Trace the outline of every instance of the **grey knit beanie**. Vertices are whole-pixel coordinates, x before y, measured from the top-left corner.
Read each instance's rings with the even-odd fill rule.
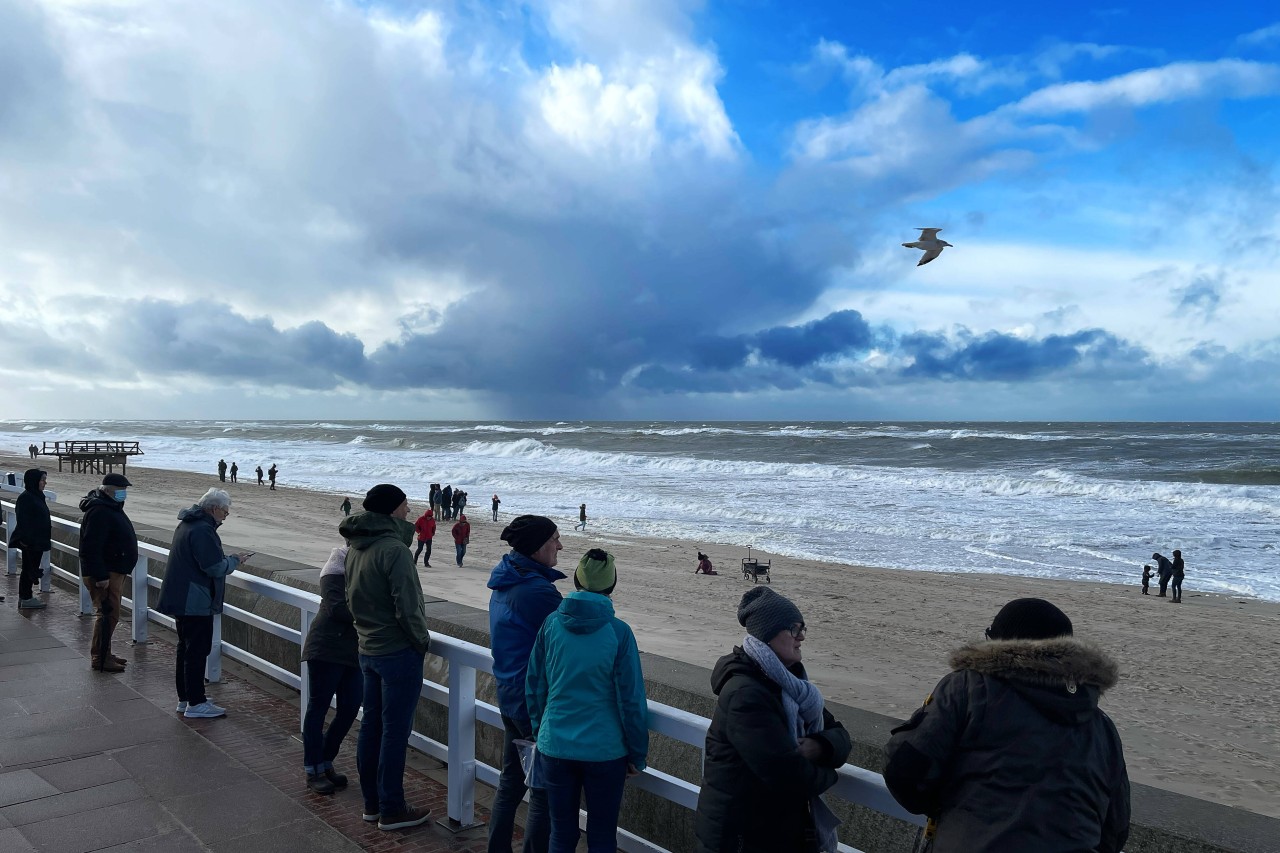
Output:
[[[738,609],[738,622],[747,629],[749,634],[766,643],[770,642],[779,632],[803,621],[802,615],[794,603],[766,586],[755,586],[742,596]]]

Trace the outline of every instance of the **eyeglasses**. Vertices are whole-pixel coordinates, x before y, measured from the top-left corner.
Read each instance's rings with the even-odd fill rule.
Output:
[[[800,622],[789,627],[787,630],[793,638],[797,639],[802,635],[806,633],[806,626],[804,622]]]

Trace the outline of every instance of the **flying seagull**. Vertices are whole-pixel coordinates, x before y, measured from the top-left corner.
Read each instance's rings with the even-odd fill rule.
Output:
[[[926,264],[938,257],[944,248],[953,245],[947,242],[938,239],[937,235],[941,228],[917,228],[921,233],[918,241],[902,244],[903,247],[923,250],[924,254],[918,262],[917,267]]]

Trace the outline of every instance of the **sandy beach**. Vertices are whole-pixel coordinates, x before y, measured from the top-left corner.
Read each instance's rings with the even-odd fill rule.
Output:
[[[1000,605],[1012,598],[1035,595],[1053,600],[1072,618],[1077,636],[1094,640],[1121,660],[1123,680],[1103,701],[1122,734],[1132,780],[1280,818],[1280,707],[1271,699],[1280,680],[1280,604],[1195,591],[1195,554],[1189,553],[1184,605],[1138,592],[1142,554],[1135,555],[1133,584],[1120,585],[894,570],[784,558],[757,551],[760,560],[772,560],[772,586],[797,602],[810,628],[803,652],[812,678],[832,700],[898,717],[907,717],[943,674],[948,650],[981,634]],[[585,533],[572,530],[577,518],[558,519],[565,547],[559,568],[569,573],[587,548],[601,545],[616,554],[621,578],[614,598],[620,615],[633,625],[642,650],[708,667],[742,637],[735,617],[737,601],[749,583],[738,570],[745,551],[701,544],[610,535],[608,519],[593,520]],[[232,515],[221,531],[226,544],[320,565],[337,539],[343,495],[254,485],[252,474],[237,484],[224,484],[233,497]],[[484,609],[488,604],[487,573],[506,549],[497,534],[519,508],[504,504],[499,523],[491,522],[487,496],[467,514],[474,527],[464,567],[455,567],[448,522],[440,522],[432,568],[420,570],[428,594]],[[131,467],[128,512],[135,521],[168,529],[176,523],[176,511],[219,482],[216,476]],[[101,477],[60,473],[41,458],[60,503],[72,507]],[[708,552],[720,575],[712,577],[693,574],[698,549]],[[30,459],[0,456],[5,471],[21,472],[33,465]],[[370,484],[361,482],[349,494],[355,507]],[[412,495],[413,519],[422,512],[425,495]]]

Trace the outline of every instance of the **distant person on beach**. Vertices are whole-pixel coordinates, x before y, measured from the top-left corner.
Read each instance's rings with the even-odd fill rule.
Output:
[[[423,513],[415,523],[415,529],[417,536],[417,548],[414,554],[414,561],[415,567],[419,556],[424,554],[423,563],[424,567],[430,567],[430,558],[432,551],[432,544],[437,524],[429,507]]]
[[[409,547],[414,531],[407,519],[409,508],[406,494],[393,484],[379,484],[370,489],[363,502],[364,510],[343,519],[338,532],[351,543],[345,563],[348,603],[358,635],[359,661],[363,677],[363,719],[357,742],[357,765],[364,804],[363,820],[376,823],[384,831],[419,826],[429,818],[431,810],[407,805],[403,780],[407,745],[422,686],[424,660],[430,640],[421,584]]]
[[[229,470],[230,478],[230,483],[237,483],[238,467],[237,463],[233,461],[230,466]]]
[[[321,603],[308,632],[301,656],[308,665],[307,685],[308,705],[303,721],[304,769],[308,789],[323,796],[348,788],[348,776],[335,771],[333,763],[359,711],[363,696],[363,676],[359,664],[357,636],[353,618],[347,603],[345,565],[349,548],[345,545],[333,549],[319,576]],[[326,733],[324,725],[328,710],[336,695],[336,714]]]
[[[267,471],[267,475],[270,482],[270,490],[276,490],[276,479],[278,471],[277,466],[273,463]]]
[[[1182,603],[1182,586],[1185,574],[1185,565],[1180,550],[1175,549],[1173,552],[1173,558],[1171,568],[1172,594],[1172,603]]]
[[[532,738],[533,732],[525,695],[527,668],[536,636],[546,618],[557,610],[563,597],[553,584],[567,576],[555,569],[562,546],[556,524],[544,516],[524,515],[513,519],[499,537],[512,547],[492,571],[487,586],[492,590],[489,606],[490,638],[498,703],[504,727],[503,755],[499,782],[491,810],[487,853],[511,853],[515,813],[527,790],[530,798],[522,853],[547,853],[550,831],[546,789],[528,789],[515,740]]]
[[[50,551],[52,530],[51,517],[44,491],[47,484],[47,473],[40,469],[34,468],[26,471],[23,478],[24,490],[15,500],[16,521],[8,541],[8,548],[19,550],[21,562],[18,609],[41,609],[46,607],[46,603],[35,596],[35,588],[43,575],[42,563],[45,552]]]
[[[257,478],[257,484],[260,485],[264,484],[264,473],[262,468],[259,464],[255,469]]]
[[[636,641],[630,626],[616,616],[610,596],[618,583],[614,557],[601,549],[591,549],[581,558],[574,576],[575,589],[541,625],[530,656],[526,684],[526,699],[544,776],[551,826],[550,853],[571,853],[579,847],[579,805],[585,797],[587,850],[591,853],[614,853],[617,848],[617,822],[626,779],[640,774],[646,767],[649,739],[646,690]]]
[[[112,636],[119,620],[121,599],[125,583],[132,574],[139,556],[136,532],[124,510],[127,488],[132,485],[123,475],[112,473],[105,476],[100,487],[89,492],[78,504],[82,512],[78,549],[82,582],[90,595],[96,614],[90,648],[91,668],[100,672],[124,672],[127,661],[111,653]]]
[[[694,573],[696,574],[700,573],[708,575],[716,575],[719,573],[714,570],[711,562],[706,554],[698,551],[698,563]]]
[[[711,687],[717,698],[706,739],[702,789],[698,798],[694,828],[704,853],[727,851],[758,853],[835,851],[837,820],[820,796],[833,786],[851,750],[851,736],[826,708],[822,692],[809,680],[802,659],[802,645],[808,634],[799,607],[767,586],[756,586],[743,595],[737,610],[737,621],[747,630],[740,646],[718,660],[712,672]]]
[[[586,504],[580,504],[579,513],[579,522],[575,526],[575,530],[585,530],[587,522],[587,515]]]
[[[39,453],[39,448],[36,444],[31,444],[28,449],[29,453],[31,459],[36,459]]]
[[[492,519],[495,523],[498,519],[499,506],[501,502],[497,494],[492,495]]]
[[[999,611],[986,633],[988,640],[969,643],[950,654],[951,673],[942,679],[912,718],[895,728],[888,744],[884,780],[894,797],[907,811],[928,816],[934,853],[991,853],[1014,850],[1041,853],[1119,853],[1127,840],[1130,820],[1129,785],[1121,741],[1112,720],[1097,706],[1101,695],[1118,682],[1119,668],[1115,660],[1094,645],[1073,638],[1072,623],[1060,609],[1040,598],[1012,600]]]
[[[428,510],[438,521],[439,497],[440,488],[439,484],[433,483],[429,486],[428,503]]]
[[[462,567],[468,543],[471,527],[464,514],[460,514],[457,521],[451,529],[451,533],[455,544],[456,558],[457,566]]]
[[[1173,574],[1173,565],[1169,559],[1157,552],[1152,554],[1152,559],[1156,561],[1159,578],[1159,597],[1166,597],[1166,590]]]
[[[227,463],[221,458],[217,464],[218,475],[221,482],[226,482]]]
[[[350,515],[351,508],[352,506],[349,497],[345,497],[340,507],[345,517]]]
[[[456,519],[461,515],[465,506],[465,493],[461,490],[455,490],[452,500],[452,512],[451,517]]]
[[[451,514],[453,494],[453,489],[451,485],[446,485],[442,490],[440,494],[442,515],[444,520],[451,520]]]
[[[178,698],[177,711],[189,718],[212,718],[224,716],[227,711],[208,699],[205,690],[205,670],[207,658],[212,648],[214,615],[222,612],[225,593],[225,577],[246,562],[253,552],[225,554],[217,530],[230,515],[231,498],[225,490],[211,488],[193,505],[180,511],[156,608],[160,612],[175,618],[178,635],[175,678]]]
[[[1142,595],[1149,595],[1150,578],[1154,577],[1154,573],[1150,564],[1144,564],[1143,568],[1142,583]]]

